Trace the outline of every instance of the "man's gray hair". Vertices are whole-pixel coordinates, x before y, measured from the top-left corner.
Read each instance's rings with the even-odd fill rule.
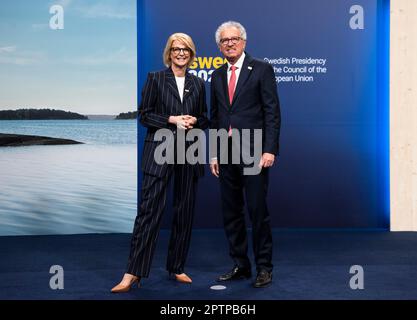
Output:
[[[218,46],[220,45],[220,35],[223,30],[227,28],[233,27],[237,28],[240,32],[240,37],[244,40],[246,41],[247,39],[247,34],[245,28],[239,22],[233,21],[229,21],[222,23],[217,29],[215,35],[215,39]]]

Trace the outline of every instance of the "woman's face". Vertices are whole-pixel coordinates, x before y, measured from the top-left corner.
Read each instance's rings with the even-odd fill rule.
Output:
[[[188,47],[181,42],[177,40],[174,40],[171,46],[170,58],[171,58],[172,63],[179,67],[185,67],[188,63],[190,59],[190,55],[191,51]]]

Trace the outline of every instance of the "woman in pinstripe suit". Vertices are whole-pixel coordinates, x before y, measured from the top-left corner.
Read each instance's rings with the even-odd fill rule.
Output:
[[[192,38],[182,33],[175,33],[169,37],[163,54],[164,62],[168,69],[159,72],[149,73],[147,80],[142,92],[142,99],[139,109],[140,122],[147,128],[142,157],[142,168],[143,174],[140,209],[135,221],[127,269],[121,282],[110,291],[115,293],[129,291],[132,285],[140,282],[141,278],[148,277],[152,258],[154,253],[162,215],[165,207],[168,182],[172,176],[174,180],[174,190],[173,221],[166,268],[171,276],[178,281],[188,283],[193,282],[184,272],[184,267],[189,247],[194,211],[195,198],[198,178],[204,174],[203,164],[158,164],[154,158],[154,152],[158,145],[162,143],[154,139],[155,134],[158,129],[170,129],[175,137],[178,130],[186,130],[194,128],[207,129],[208,123],[204,81],[188,73],[186,68],[193,62],[196,52]]]

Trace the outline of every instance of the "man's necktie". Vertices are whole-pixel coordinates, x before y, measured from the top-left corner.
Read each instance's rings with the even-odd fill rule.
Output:
[[[229,94],[229,99],[231,105],[232,103],[234,94],[236,85],[236,72],[235,72],[237,68],[236,66],[231,66],[231,68],[230,68],[232,72],[231,75],[229,82],[228,90]]]
[[[230,77],[228,89],[229,97],[230,104],[232,105],[233,99],[234,94],[236,85],[236,72],[235,72],[237,68],[236,66],[231,66],[231,68],[230,68],[232,72]],[[229,132],[228,133],[230,137],[232,134],[232,129],[230,125],[229,130]]]

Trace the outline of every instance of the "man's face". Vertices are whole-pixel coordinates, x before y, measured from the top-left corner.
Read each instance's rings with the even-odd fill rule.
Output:
[[[246,41],[241,38],[240,30],[235,27],[230,27],[223,30],[220,35],[220,42],[219,46],[220,50],[226,59],[231,63],[235,63],[240,57],[244,51],[246,43]]]

